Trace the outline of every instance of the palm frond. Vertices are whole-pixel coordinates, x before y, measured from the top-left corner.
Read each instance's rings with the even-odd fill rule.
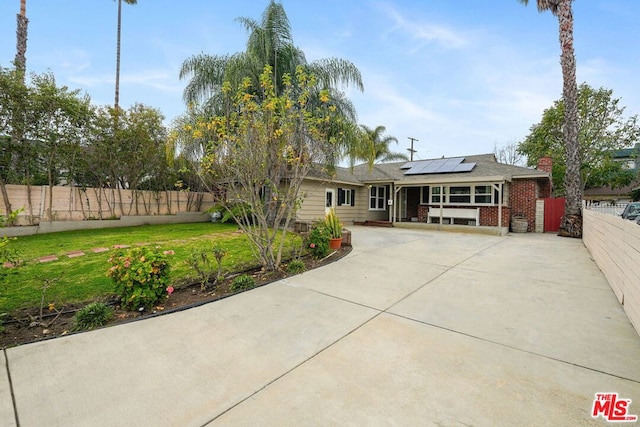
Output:
[[[197,103],[201,101],[206,101],[214,95],[221,87],[225,77],[225,72],[230,59],[228,56],[207,55],[203,53],[189,58],[184,61],[179,72],[179,79],[191,78],[188,83],[183,92],[183,98],[186,103]]]
[[[335,87],[339,85],[346,86],[354,85],[359,91],[364,91],[364,86],[362,80],[361,74],[357,67],[351,62],[347,60],[338,58],[325,58],[311,62],[308,67],[311,73],[315,75],[320,85],[324,87]]]

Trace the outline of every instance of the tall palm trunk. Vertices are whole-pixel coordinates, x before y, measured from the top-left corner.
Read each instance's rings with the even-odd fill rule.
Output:
[[[17,16],[17,32],[16,30],[17,38],[15,64],[16,70],[24,74],[26,70],[26,59],[27,37],[28,20],[26,16],[26,0],[20,0],[20,12]]]
[[[26,15],[26,0],[20,0],[20,12],[17,16],[16,39],[16,54],[14,64],[20,82],[24,85],[26,69],[26,52],[27,44],[28,22]],[[20,107],[14,113],[12,135],[12,147],[21,147],[21,152],[24,152],[24,144],[26,143],[24,136],[24,116],[23,112],[24,102],[19,102]],[[11,213],[12,209],[6,188],[4,180],[0,178],[0,185],[7,216]]]
[[[114,106],[116,110],[119,108],[119,90],[120,68],[120,63],[121,41],[121,22],[122,4],[122,0],[118,0],[117,28],[117,37],[116,60],[116,67],[115,90],[115,99]]]
[[[561,63],[563,78],[563,97],[565,109],[563,136],[565,141],[565,160],[566,164],[565,183],[566,196],[565,213],[560,226],[560,235],[582,238],[582,203],[583,187],[581,182],[580,165],[580,157],[578,137],[578,124],[576,68],[573,40],[573,21],[571,0],[559,0],[557,12],[559,24],[559,37],[561,48]]]

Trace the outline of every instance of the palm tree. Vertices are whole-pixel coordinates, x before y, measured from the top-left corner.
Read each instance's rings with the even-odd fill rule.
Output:
[[[20,0],[20,12],[17,16],[16,43],[16,52],[14,64],[18,80],[18,84],[24,87],[26,68],[26,56],[28,25],[28,20],[26,16],[26,0]],[[17,109],[14,113],[12,131],[12,145],[17,146],[24,147],[24,119],[23,121],[24,110],[20,107],[24,104],[18,102]],[[7,218],[11,213],[11,204],[6,189],[6,183],[0,175],[0,191],[2,194]]]
[[[410,159],[403,153],[390,152],[389,145],[393,142],[398,143],[397,137],[385,135],[386,129],[382,124],[373,129],[365,125],[360,125],[360,132],[361,136],[357,156],[359,160],[366,161],[371,170],[375,163],[406,160],[407,161]]]
[[[137,0],[118,0],[117,29],[117,35],[116,68],[115,91],[115,101],[114,106],[116,110],[119,108],[119,90],[120,68],[121,37],[121,20],[122,2],[133,5],[133,4],[137,4]]]
[[[565,159],[566,163],[565,184],[566,195],[565,212],[560,227],[559,235],[582,238],[582,195],[583,195],[580,170],[580,155],[578,137],[578,112],[577,103],[578,91],[576,79],[576,67],[573,42],[573,29],[572,0],[537,0],[537,6],[540,13],[548,10],[559,19],[559,38],[561,49],[561,64],[563,79],[563,98],[565,109],[563,133],[565,145]],[[518,0],[524,4],[528,4],[528,0]]]
[[[249,78],[255,92],[259,93],[259,77],[263,73],[265,65],[270,65],[273,71],[277,92],[283,87],[283,79],[284,74],[294,75],[297,67],[302,66],[306,68],[306,72],[317,77],[319,89],[330,89],[337,93],[334,99],[343,98],[337,90],[338,85],[355,85],[359,90],[363,90],[361,75],[356,66],[349,61],[337,58],[327,58],[308,63],[303,52],[294,45],[291,33],[291,26],[282,4],[271,0],[259,22],[250,18],[241,17],[237,19],[250,32],[245,51],[223,56],[203,54],[195,55],[185,60],[179,74],[181,79],[190,78],[183,95],[186,104],[203,103],[213,108],[218,105],[221,89],[224,82],[229,82],[234,89],[245,78]]]
[[[20,0],[20,12],[17,16],[17,49],[14,64],[17,70],[23,74],[26,72],[26,58],[27,38],[28,20],[26,16],[26,0]]]

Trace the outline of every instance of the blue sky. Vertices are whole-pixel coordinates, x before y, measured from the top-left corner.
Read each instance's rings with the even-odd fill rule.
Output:
[[[562,84],[556,18],[549,13],[538,13],[533,0],[526,8],[516,0],[282,0],[293,29],[294,42],[304,51],[309,61],[333,56],[351,60],[361,71],[366,91],[346,90],[358,110],[358,122],[373,127],[383,124],[400,142],[393,150],[406,152],[410,137],[418,138],[416,159],[492,152],[494,148],[519,141],[529,133],[530,126],[539,121],[544,110],[561,96]],[[185,110],[181,95],[186,82],[178,80],[178,69],[185,58],[198,53],[223,54],[243,51],[247,32],[234,18],[242,16],[259,20],[268,0],[138,0],[137,6],[123,5],[121,84],[121,106],[126,107],[138,102],[161,109],[168,123]],[[113,104],[117,5],[113,0],[26,0],[29,23],[27,69],[35,72],[52,71],[59,84],[87,92],[95,105]],[[574,5],[577,81],[613,90],[630,116],[640,113],[640,0],[575,0]],[[15,55],[15,17],[19,10],[19,0],[0,0],[0,66],[9,67]]]

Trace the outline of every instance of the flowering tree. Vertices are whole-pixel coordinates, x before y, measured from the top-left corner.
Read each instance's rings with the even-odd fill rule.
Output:
[[[206,148],[201,170],[214,182],[212,192],[222,195],[218,200],[226,212],[231,215],[253,244],[254,253],[266,270],[279,269],[287,230],[303,199],[299,187],[313,165],[324,164],[334,154],[337,146],[335,137],[329,137],[336,108],[330,105],[328,90],[313,94],[316,83],[315,77],[306,73],[302,67],[298,67],[295,76],[287,75],[283,77],[284,89],[277,94],[272,68],[266,65],[260,79],[260,93],[255,93],[248,78],[235,90],[227,82],[223,87],[225,108],[223,114],[198,123],[194,130],[195,138],[208,132],[212,137]],[[308,102],[312,95],[317,95],[322,102],[321,106]]]

